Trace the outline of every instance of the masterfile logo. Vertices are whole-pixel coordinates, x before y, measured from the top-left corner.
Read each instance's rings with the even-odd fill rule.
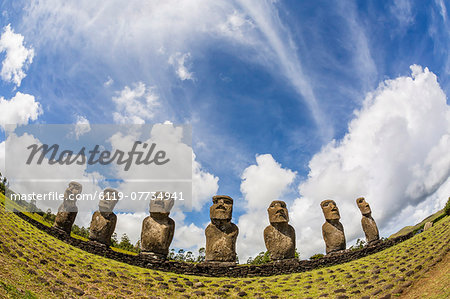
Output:
[[[38,124],[19,127],[13,126],[7,130],[5,149],[5,171],[10,183],[9,188],[17,194],[14,198],[36,199],[38,203],[53,205],[56,197],[50,194],[63,193],[69,183],[73,181],[83,186],[82,197],[90,200],[82,200],[79,207],[87,202],[99,200],[97,195],[105,188],[115,188],[121,193],[121,200],[128,203],[119,205],[127,211],[145,211],[152,194],[162,191],[170,193],[171,197],[183,202],[183,209],[190,210],[192,194],[192,164],[191,127],[187,125],[161,124],[127,125],[100,125],[90,124],[85,128],[79,128],[80,125],[69,124],[59,125]],[[135,203],[148,201],[146,205]]]

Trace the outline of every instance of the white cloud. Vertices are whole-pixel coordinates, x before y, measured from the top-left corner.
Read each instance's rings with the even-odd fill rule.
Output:
[[[111,86],[114,82],[114,80],[112,78],[108,76],[108,80],[104,82],[104,86],[107,87]]]
[[[260,252],[266,250],[264,245],[263,232],[264,228],[269,224],[267,210],[268,207],[273,200],[279,199],[287,191],[289,186],[294,180],[296,173],[288,169],[282,168],[280,164],[276,162],[270,154],[256,156],[256,164],[250,166],[245,169],[242,175],[241,191],[246,202],[246,213],[240,216],[238,221],[239,233],[237,244],[238,255],[241,263],[246,261],[249,257],[253,257]]]
[[[192,209],[199,211],[203,206],[203,205],[209,201],[213,195],[217,193],[219,187],[218,184],[219,178],[210,173],[203,170],[201,164],[197,161],[194,153],[193,152],[192,170],[193,168],[192,179],[192,186],[193,198]]]
[[[322,200],[330,198],[336,201],[341,213],[341,222],[343,223],[348,242],[364,236],[360,223],[360,213],[355,203],[357,197],[364,196],[370,204],[382,236],[388,236],[403,226],[414,224],[443,204],[444,200],[442,196],[448,197],[448,179],[450,172],[450,110],[446,102],[446,97],[439,85],[436,76],[426,68],[413,65],[411,77],[401,77],[381,83],[377,90],[367,95],[361,109],[355,113],[355,119],[350,122],[346,136],[340,141],[331,142],[312,158],[309,164],[310,170],[307,180],[299,185],[299,190],[302,197],[296,200],[293,206],[291,218],[297,231],[297,244],[303,257],[307,258],[315,253],[324,251],[324,244],[321,234],[321,224],[325,221],[319,205]]]
[[[3,175],[4,174],[5,164],[5,142],[7,141],[3,141],[1,142],[0,143],[0,173],[1,171]]]
[[[117,93],[119,95],[112,98],[112,99],[116,106],[116,110],[113,114],[114,121],[118,123],[130,124],[144,124],[146,120],[150,120],[154,117],[155,109],[159,104],[158,99],[159,99],[153,87],[148,87],[142,82],[137,82],[131,89],[128,85],[121,91]]]
[[[149,215],[144,212],[138,212],[134,213],[117,213],[117,220],[115,232],[116,232],[119,240],[120,241],[121,236],[125,233],[127,234],[133,244],[136,244],[138,240],[140,240],[142,224],[143,220]]]
[[[186,250],[190,250],[194,252],[197,252],[199,248],[204,247],[206,241],[205,237],[204,228],[199,227],[192,223],[188,225],[184,225],[184,224],[180,226],[179,223],[176,223],[175,231],[174,235],[174,239],[171,247],[182,248]]]
[[[34,56],[34,52],[33,48],[26,48],[24,45],[24,37],[20,34],[16,34],[11,28],[10,24],[4,27],[4,30],[0,38],[0,53],[6,52],[6,56],[2,64],[2,68],[0,74],[1,78],[5,81],[14,83],[16,86],[20,86],[21,82],[26,75],[25,71],[32,62]]]
[[[7,100],[0,96],[0,127],[5,131],[5,126],[9,124],[16,125],[22,125],[26,124],[30,121],[35,121],[43,112],[40,103],[35,101],[34,96],[17,92],[15,96],[11,99]]]
[[[77,115],[76,120],[75,129],[74,133],[75,133],[76,140],[77,139],[81,136],[89,132],[91,129],[89,120],[85,117],[80,115]]]
[[[176,53],[170,56],[168,61],[170,65],[174,66],[176,73],[180,80],[184,81],[185,80],[194,80],[193,73],[189,71],[188,67],[186,66],[187,62],[190,58],[190,53],[185,53],[183,54],[179,52]]]

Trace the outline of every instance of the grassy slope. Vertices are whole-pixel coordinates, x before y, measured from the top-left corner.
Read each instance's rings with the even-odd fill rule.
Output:
[[[327,294],[331,297],[343,295],[360,297],[378,292],[375,297],[397,293],[411,283],[424,275],[437,259],[444,257],[450,246],[449,241],[450,217],[446,217],[437,223],[433,228],[398,245],[368,257],[340,265],[303,273],[268,277],[236,278],[215,278],[180,275],[136,267],[87,253],[64,243],[40,231],[11,213],[6,212],[0,204],[0,273],[0,296],[40,298],[76,296],[83,293],[87,296],[100,297],[181,297],[186,294],[192,297],[203,294],[209,297],[223,296],[237,297],[239,292],[243,291],[250,297],[270,297],[276,295],[282,298],[293,297],[297,298],[316,297],[322,294]],[[204,286],[195,287],[200,281]]]
[[[426,222],[432,222],[436,219],[440,217],[445,213],[444,210],[444,209],[441,210],[427,217],[419,223],[413,226],[407,226],[403,228],[396,233],[390,236],[389,238],[394,238],[396,237],[405,235],[413,231],[419,230],[419,229],[423,228]]]
[[[440,298],[445,299],[450,298],[450,254],[449,252],[443,259],[443,260],[429,271],[425,273],[423,278],[418,281],[401,296],[404,298]]]

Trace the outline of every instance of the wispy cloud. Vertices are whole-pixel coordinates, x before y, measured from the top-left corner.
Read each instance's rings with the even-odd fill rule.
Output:
[[[435,0],[436,3],[440,9],[440,13],[445,23],[447,20],[447,8],[445,4],[444,0]]]
[[[363,23],[358,15],[355,5],[349,2],[340,2],[339,9],[341,15],[343,16],[347,23],[348,29],[348,34],[346,42],[349,50],[352,54],[353,60],[353,70],[359,74],[363,88],[363,92],[368,92],[374,88],[377,80],[377,67],[373,59],[368,35],[364,27]]]
[[[333,129],[326,121],[326,117],[320,107],[320,105],[308,77],[303,68],[300,60],[297,55],[297,51],[295,43],[288,28],[281,21],[276,7],[274,2],[265,1],[241,0],[239,2],[247,13],[252,19],[258,30],[260,30],[265,38],[265,40],[275,55],[276,65],[279,65],[283,74],[290,82],[296,91],[307,104],[319,128],[323,139],[328,141],[333,135]],[[273,61],[269,60],[272,65]]]
[[[414,16],[412,6],[412,1],[406,0],[395,0],[390,7],[391,14],[395,17],[396,17],[399,22],[400,26],[405,27],[409,26],[410,25],[414,22]]]

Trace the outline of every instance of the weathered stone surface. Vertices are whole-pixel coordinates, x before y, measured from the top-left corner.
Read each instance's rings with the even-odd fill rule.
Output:
[[[90,233],[89,238],[94,241],[96,241],[109,246],[111,241],[111,237],[114,232],[116,225],[117,220],[117,216],[112,212],[115,206],[120,199],[117,191],[110,188],[108,188],[103,191],[103,198],[99,202],[99,210],[93,214],[90,226]]]
[[[326,221],[322,227],[322,232],[323,236],[326,246],[326,254],[346,249],[346,243],[344,231],[343,226],[339,221],[340,217],[339,211],[336,204],[333,200],[325,200],[321,202],[321,207],[323,211]]]
[[[150,200],[150,216],[145,218],[142,225],[141,240],[141,246],[142,254],[149,254],[155,257],[166,257],[169,251],[169,247],[173,238],[175,227],[175,222],[169,217],[170,211],[174,204],[174,201],[167,192],[157,192],[154,199]]]
[[[294,258],[295,256],[295,231],[293,227],[288,224],[289,218],[285,201],[273,201],[269,207],[268,210],[270,225],[265,228],[264,233],[264,239],[266,247],[269,252],[271,260],[278,260]]]
[[[210,208],[210,214],[211,222],[205,230],[206,239],[205,262],[236,262],[236,241],[238,234],[238,228],[235,224],[231,223],[233,202],[233,199],[228,196],[221,195],[213,197],[213,204]]]
[[[362,214],[361,224],[366,237],[366,241],[369,243],[379,240],[379,232],[376,224],[374,220],[371,215],[371,209],[368,203],[366,202],[364,197],[361,197],[355,200]]]
[[[70,234],[72,226],[78,213],[78,209],[76,205],[77,195],[81,193],[82,189],[82,185],[77,182],[73,181],[69,183],[69,187],[65,190],[63,203],[59,206],[55,221],[53,226],[58,229],[62,230],[68,234]]]
[[[424,231],[428,230],[429,229],[433,226],[433,222],[426,222],[424,226]]]

